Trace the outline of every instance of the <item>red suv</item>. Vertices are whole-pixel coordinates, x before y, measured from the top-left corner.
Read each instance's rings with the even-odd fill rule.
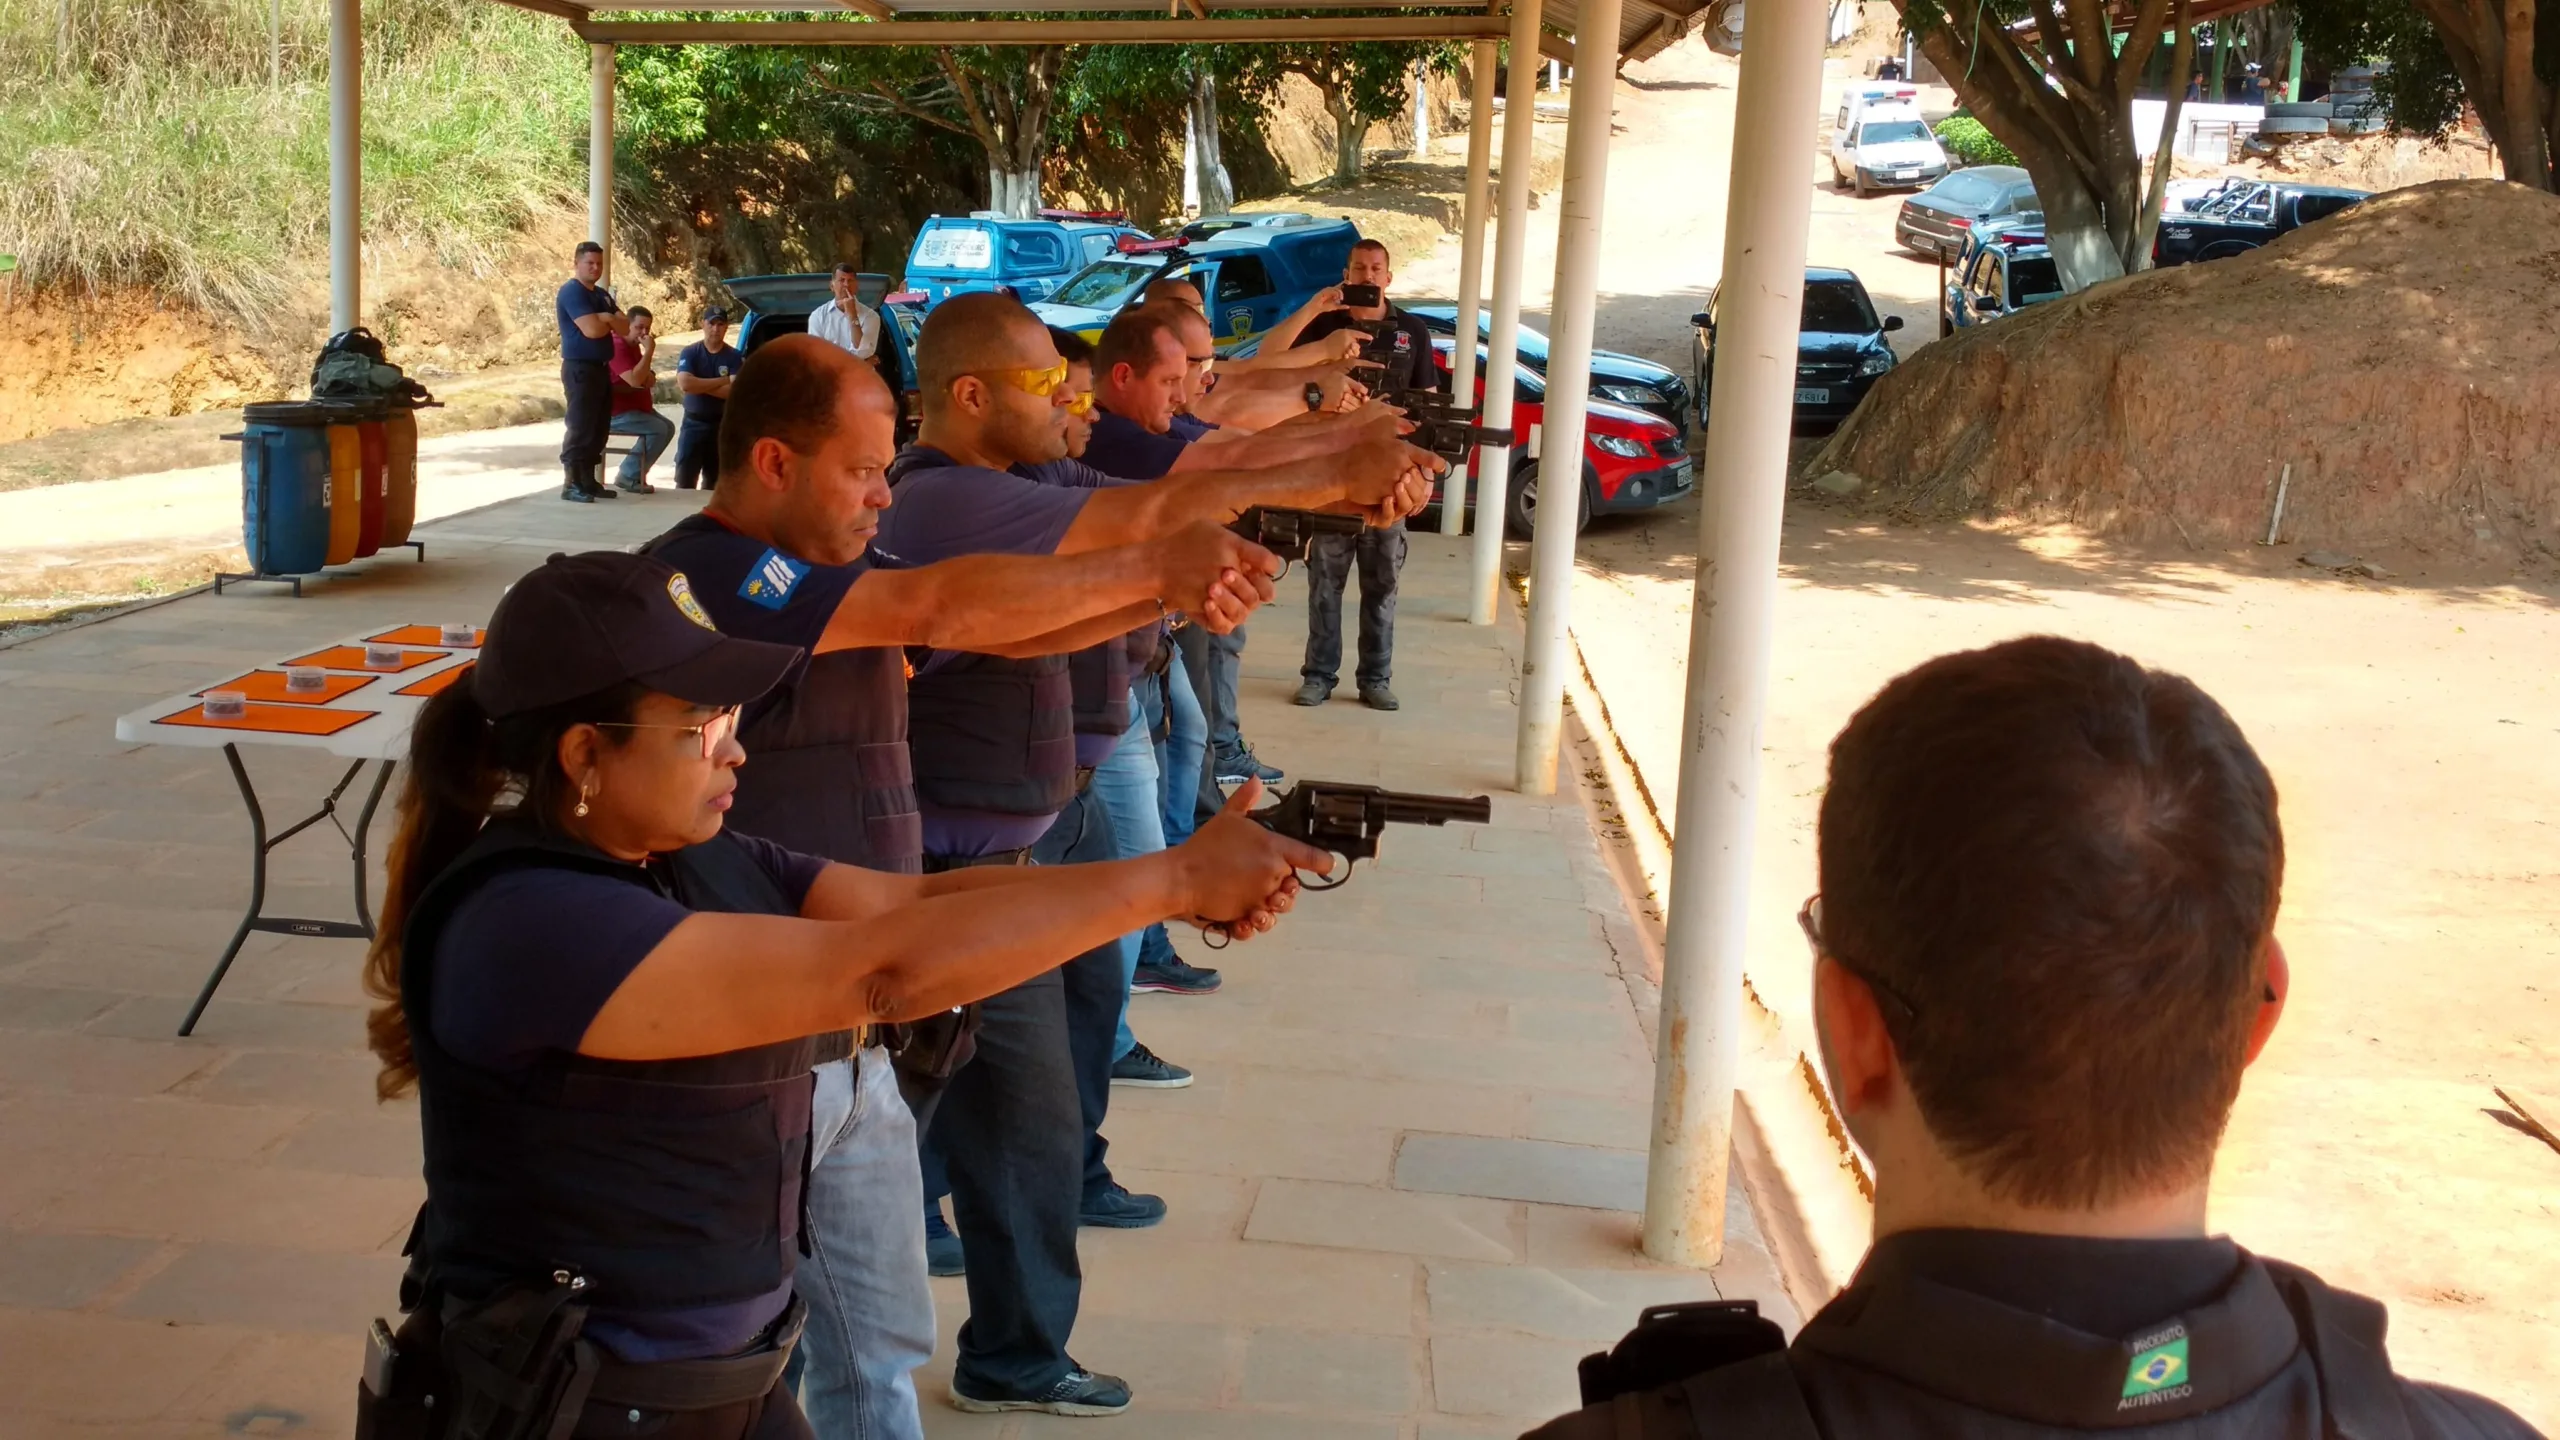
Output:
[[[1594,398],[1588,402],[1577,531],[1586,527],[1593,516],[1648,510],[1688,495],[1694,489],[1696,469],[1681,428],[1651,412]],[[1513,429],[1524,441],[1514,451],[1505,503],[1506,529],[1516,538],[1529,538],[1540,489],[1541,459],[1532,457],[1531,436],[1543,420],[1545,384],[1542,374],[1523,366],[1516,371]],[[1434,356],[1444,374],[1452,368],[1451,340],[1435,337]],[[1481,406],[1483,396],[1484,350],[1479,346],[1475,401]],[[1426,529],[1437,521],[1425,518]]]

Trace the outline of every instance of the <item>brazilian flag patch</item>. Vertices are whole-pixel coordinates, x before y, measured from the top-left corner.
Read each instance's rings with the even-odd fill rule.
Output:
[[[2128,1365],[2118,1410],[2138,1408],[2184,1398],[2192,1393],[2189,1358],[2189,1338],[2181,1324],[2134,1341],[2136,1352]]]

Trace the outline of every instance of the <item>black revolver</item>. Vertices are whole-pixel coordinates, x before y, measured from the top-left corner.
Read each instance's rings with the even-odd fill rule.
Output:
[[[1477,410],[1455,404],[1439,391],[1417,389],[1389,392],[1379,398],[1403,412],[1416,429],[1405,439],[1444,460],[1454,468],[1465,464],[1472,449],[1480,445],[1507,447],[1516,442],[1513,429],[1480,425]]]
[[[1246,509],[1228,528],[1236,534],[1265,548],[1286,562],[1303,562],[1313,536],[1325,534],[1356,536],[1365,526],[1363,518],[1353,515],[1257,506]]]
[[[1327,781],[1300,781],[1275,803],[1252,812],[1248,817],[1270,830],[1344,858],[1343,871],[1324,882],[1301,879],[1302,889],[1321,891],[1343,886],[1357,860],[1376,857],[1379,838],[1389,824],[1490,823],[1491,809],[1489,796],[1463,797],[1399,793],[1373,786]],[[1211,948],[1221,948],[1233,938],[1224,921],[1202,923]]]
[[[1312,780],[1299,782],[1275,803],[1251,813],[1250,818],[1275,832],[1345,858],[1344,872],[1323,884],[1305,884],[1304,888],[1320,890],[1336,888],[1348,880],[1351,866],[1360,859],[1376,857],[1379,838],[1388,824],[1444,825],[1450,822],[1489,823],[1492,814],[1489,796],[1461,797],[1399,793],[1368,785]]]

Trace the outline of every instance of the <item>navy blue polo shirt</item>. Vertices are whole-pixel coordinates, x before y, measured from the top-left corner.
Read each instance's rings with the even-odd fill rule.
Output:
[[[693,594],[723,634],[814,650],[851,587],[871,567],[867,556],[846,566],[815,565],[729,527],[707,511],[687,518],[648,546],[648,553],[686,573]]]
[[[1191,442],[1175,434],[1158,434],[1107,409],[1097,409],[1083,461],[1105,474],[1135,480],[1157,480],[1170,471]]]
[[[590,286],[573,277],[560,288],[555,299],[555,314],[560,334],[563,361],[602,363],[609,362],[613,353],[613,336],[590,338],[581,333],[574,322],[582,315],[618,313],[620,308],[611,295],[600,286]]]
[[[1211,422],[1207,422],[1187,413],[1177,412],[1171,417],[1169,431],[1170,436],[1193,443],[1221,427]]]
[[[881,526],[870,547],[871,559],[882,568],[912,568],[971,554],[1049,555],[1056,552],[1093,490],[1037,480],[1011,472],[957,464],[931,446],[909,445],[891,468],[896,500],[881,516]],[[1031,846],[1045,833],[1054,817],[958,809],[923,800],[920,804],[927,855],[966,857]],[[960,652],[936,650],[916,670],[918,677],[949,664]]]
[[[701,379],[715,380],[735,376],[743,364],[743,352],[735,345],[725,345],[716,355],[708,350],[702,341],[686,347],[679,355],[676,367],[680,373]],[[717,396],[688,393],[682,396],[683,415],[687,421],[717,426],[725,410],[725,400]]]

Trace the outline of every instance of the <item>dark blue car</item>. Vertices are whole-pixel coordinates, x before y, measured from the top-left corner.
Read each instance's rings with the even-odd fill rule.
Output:
[[[1832,429],[1846,419],[1876,381],[1893,369],[1898,360],[1885,335],[1904,326],[1900,316],[1880,317],[1862,283],[1852,271],[1809,266],[1803,292],[1794,398],[1794,423],[1799,429]],[[1708,424],[1717,325],[1720,318],[1721,285],[1711,294],[1707,310],[1692,315],[1695,332],[1695,379],[1700,426]]]
[[[1633,355],[1594,349],[1588,393],[1595,399],[1648,411],[1686,429],[1689,417],[1689,389],[1673,370]],[[1549,361],[1549,342],[1546,336],[1524,324],[1518,328],[1516,346],[1517,364],[1544,377]],[[1456,307],[1436,304],[1402,307],[1422,320],[1435,336],[1453,337],[1456,325]],[[1492,323],[1489,307],[1479,310],[1478,340],[1488,341]]]

